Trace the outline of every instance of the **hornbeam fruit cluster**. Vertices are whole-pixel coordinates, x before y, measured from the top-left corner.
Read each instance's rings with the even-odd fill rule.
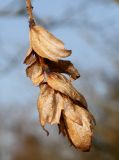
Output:
[[[61,133],[68,138],[70,142],[74,147],[83,151],[89,151],[91,146],[94,124],[95,121],[93,115],[89,112],[86,100],[85,100],[84,96],[75,89],[72,84],[72,80],[75,80],[81,76],[78,71],[70,61],[61,59],[71,55],[71,51],[64,48],[64,43],[49,32],[44,28],[42,26],[38,26],[34,24],[30,28],[30,46],[27,52],[24,62],[27,66],[26,71],[27,76],[30,78],[34,85],[38,86],[40,89],[40,94],[38,98],[37,107],[38,105],[39,119],[42,127],[48,134],[48,131],[44,128],[47,123],[52,125],[57,124],[59,129],[59,133]],[[65,74],[69,75],[69,79],[65,77]]]

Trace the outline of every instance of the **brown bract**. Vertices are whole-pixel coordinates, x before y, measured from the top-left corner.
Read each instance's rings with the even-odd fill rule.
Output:
[[[44,77],[42,73],[43,71],[41,66],[36,60],[35,62],[31,64],[31,65],[27,67],[26,72],[27,76],[30,77],[30,78],[32,81],[34,85],[39,85],[42,81],[43,83]]]
[[[87,103],[83,95],[75,89],[72,83],[71,79],[75,80],[81,76],[78,71],[70,61],[64,60],[59,59],[64,58],[70,55],[71,51],[64,48],[64,43],[60,40],[55,37],[45,29],[41,26],[33,25],[30,29],[30,46],[27,52],[24,62],[27,66],[26,71],[27,76],[30,78],[34,85],[40,87],[40,94],[38,100],[37,107],[38,105],[39,118],[41,125],[46,132],[45,127],[47,123],[52,125],[57,124],[59,128],[59,132],[66,136],[70,142],[74,147],[83,151],[89,151],[91,146],[94,124],[95,123],[93,115],[89,112]],[[70,79],[66,78],[64,74],[69,75]]]
[[[61,123],[62,123],[66,124],[64,126],[65,134],[68,138],[70,140],[71,144],[75,146],[75,148],[81,149],[83,151],[89,151],[90,149],[92,138],[92,130],[94,126],[94,122],[91,113],[90,113],[85,109],[80,106],[76,105],[69,99],[65,98],[64,101],[64,110],[62,115],[63,117],[63,119]],[[59,130],[62,132],[61,128],[59,124]]]
[[[78,71],[70,61],[66,60],[58,60],[58,62],[51,61],[46,59],[46,65],[47,63],[49,67],[51,71],[51,72],[55,72],[68,74],[73,80],[75,80],[80,77],[80,75]]]
[[[63,75],[59,73],[57,73],[53,72],[49,74],[48,77],[47,82],[49,85],[50,86],[54,89],[64,94],[69,97],[73,100],[75,101],[79,101],[84,107],[87,107],[87,103],[83,95],[76,90],[68,79]]]
[[[42,126],[44,127],[46,123],[54,124],[58,124],[60,120],[61,110],[62,112],[63,106],[63,100],[61,95],[46,84],[42,84],[40,87],[40,95],[38,99],[38,107],[39,115],[41,123]]]
[[[65,137],[66,135],[72,145],[79,149],[80,149],[83,151],[87,151],[90,149],[92,138],[92,130],[94,125],[93,121],[92,116],[88,111],[80,106],[74,104],[72,100],[61,93],[56,91],[47,84],[42,84],[40,87],[40,95],[38,99],[38,104],[39,118],[42,126],[44,129],[44,127],[47,123],[52,124],[58,124],[59,128],[59,130]]]
[[[58,39],[53,35],[50,33],[44,28],[40,26],[35,25],[30,28],[30,46],[25,59],[25,63],[27,60],[31,55],[33,51],[38,55],[41,57],[46,58],[53,61],[57,61],[61,58],[64,58],[71,55],[71,50],[68,50],[64,48],[64,43]]]

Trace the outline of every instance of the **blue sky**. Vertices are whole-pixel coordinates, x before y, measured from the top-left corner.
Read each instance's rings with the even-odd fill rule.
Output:
[[[73,62],[79,69],[81,73],[82,77],[79,81],[83,81],[83,75],[85,74],[85,70],[92,70],[98,69],[113,72],[112,65],[108,58],[108,52],[114,51],[116,54],[118,47],[116,50],[114,45],[115,39],[119,34],[118,27],[119,29],[119,22],[117,21],[119,16],[119,6],[115,3],[110,2],[108,3],[100,1],[88,0],[87,7],[79,14],[75,17],[77,21],[81,23],[81,26],[78,28],[73,28],[69,26],[65,27],[59,27],[54,29],[50,29],[51,32],[64,41],[66,48],[72,49],[73,53],[69,59],[73,61]],[[27,104],[27,101],[31,100],[35,102],[39,91],[39,89],[33,86],[29,79],[25,75],[25,67],[22,63],[24,56],[28,46],[28,26],[27,17],[18,17],[14,18],[6,17],[1,18],[0,16],[0,39],[2,43],[0,47],[4,51],[0,54],[4,54],[8,53],[12,57],[16,56],[14,55],[20,56],[21,62],[18,68],[15,68],[15,70],[7,75],[1,75],[0,82],[0,102],[6,105],[7,104],[18,103]],[[74,7],[76,11],[78,8],[79,0],[72,1],[66,0],[51,0],[49,4],[49,0],[34,0],[33,7],[34,5],[34,11],[40,18],[44,18],[49,19],[53,17],[54,18],[60,19],[62,15],[67,8]],[[2,1],[1,8],[7,4],[9,0],[5,1]],[[1,65],[6,65],[8,61],[2,60],[0,61]],[[90,27],[88,28],[87,24],[89,25],[96,26],[97,30]],[[23,53],[18,53],[22,47],[26,48],[20,51]],[[83,0],[79,2],[82,3]]]

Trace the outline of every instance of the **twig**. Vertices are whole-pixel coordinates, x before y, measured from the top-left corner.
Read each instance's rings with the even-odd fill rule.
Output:
[[[29,18],[29,26],[30,28],[35,25],[35,23],[34,18],[32,13],[33,7],[31,3],[31,0],[26,0],[26,7]]]

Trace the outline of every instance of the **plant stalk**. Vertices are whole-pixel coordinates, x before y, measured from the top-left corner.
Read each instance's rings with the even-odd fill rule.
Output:
[[[29,19],[29,26],[30,28],[35,25],[35,23],[32,11],[33,9],[33,7],[31,3],[31,0],[26,0],[26,7]]]

